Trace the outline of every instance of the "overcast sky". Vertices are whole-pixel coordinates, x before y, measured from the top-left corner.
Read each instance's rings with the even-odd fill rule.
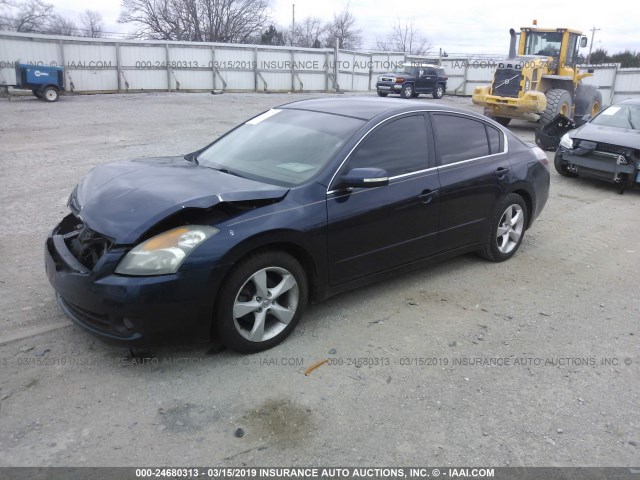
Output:
[[[397,19],[403,23],[413,16],[415,25],[426,36],[436,52],[441,48],[450,53],[506,53],[508,49],[508,29],[531,25],[536,18],[540,27],[564,27],[578,29],[591,38],[590,28],[595,27],[601,29],[595,33],[594,49],[605,48],[610,54],[627,49],[640,52],[640,4],[635,0],[625,1],[621,0],[599,1],[590,0],[572,1],[506,1],[456,0],[351,0],[348,5],[363,32],[363,50],[375,49],[377,39],[383,40]],[[295,3],[296,20],[312,15],[329,21],[335,12],[341,12],[348,4],[343,0],[270,0],[273,20],[280,25],[290,25],[292,17],[292,4]],[[116,0],[47,0],[54,5],[59,13],[73,19],[82,11],[88,8],[99,11],[104,17],[105,31],[126,33],[129,26],[117,24],[121,1]]]

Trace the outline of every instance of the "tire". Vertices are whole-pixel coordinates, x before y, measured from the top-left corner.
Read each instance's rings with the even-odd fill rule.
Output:
[[[484,116],[490,118],[498,123],[503,126],[507,126],[510,122],[512,119],[509,117],[495,116],[492,114],[490,109],[485,108],[484,111]]]
[[[377,91],[378,96],[381,97],[387,97],[388,95],[388,93],[386,92]]]
[[[577,177],[580,176],[576,173],[569,171],[567,167],[562,160],[557,150],[554,157],[554,166],[557,172],[561,175],[567,177]]]
[[[414,91],[413,86],[412,84],[408,83],[403,86],[401,90],[400,95],[402,98],[409,99],[412,97]]]
[[[573,110],[572,112],[573,103],[571,95],[567,90],[561,89],[553,89],[546,92],[547,104],[546,109],[542,114],[540,120],[541,124],[543,127],[552,121],[557,115],[561,113],[569,118],[573,118]]]
[[[602,96],[595,86],[591,85],[587,85],[580,83],[577,88],[575,99],[575,115],[578,119],[587,114],[592,118],[602,109]]]
[[[32,89],[32,92],[35,97],[39,99],[42,99],[42,95],[35,89]]]
[[[59,93],[57,89],[53,87],[46,87],[42,94],[42,99],[48,102],[54,102],[58,101],[59,97]]]
[[[506,196],[498,205],[491,223],[487,243],[478,253],[483,257],[494,262],[501,262],[507,260],[513,256],[521,244],[525,232],[528,219],[528,213],[526,204],[523,198],[517,194],[511,193]]]
[[[434,99],[440,99],[444,96],[445,92],[445,90],[444,85],[440,84],[437,84],[434,89],[432,93],[432,95]]]
[[[308,289],[306,272],[297,260],[287,253],[280,251],[263,251],[249,255],[236,265],[225,280],[218,296],[214,322],[220,341],[229,348],[239,353],[253,353],[269,349],[281,342],[291,333],[302,316],[306,307],[308,296]]]
[[[420,94],[416,92],[415,93],[415,89],[412,95],[412,98],[416,98],[419,97]]]

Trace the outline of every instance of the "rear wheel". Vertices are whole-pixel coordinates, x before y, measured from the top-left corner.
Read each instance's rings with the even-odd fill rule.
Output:
[[[226,279],[218,297],[215,322],[221,342],[231,349],[243,353],[258,352],[272,347],[284,340],[292,331],[304,312],[308,296],[308,289],[305,271],[297,260],[286,253],[279,251],[265,251],[248,256],[235,267]]]
[[[480,255],[489,260],[496,262],[504,261],[512,257],[518,249],[522,241],[524,233],[526,228],[528,215],[526,203],[520,195],[512,193],[506,196],[499,204],[496,209],[490,228],[489,237],[487,243],[479,252]]]
[[[576,117],[581,117],[585,115],[590,115],[591,119],[602,110],[602,96],[595,86],[582,84],[577,87],[575,99],[575,113]]]
[[[573,115],[573,103],[571,95],[567,90],[561,89],[553,89],[546,92],[547,105],[545,110],[542,114],[540,119],[542,126],[549,124],[559,113],[571,119]]]
[[[444,96],[445,90],[443,85],[441,84],[437,84],[434,89],[432,93],[433,98],[436,99],[440,99]]]
[[[402,98],[408,99],[412,97],[414,90],[412,85],[410,84],[405,84],[402,88],[400,94]]]
[[[567,177],[575,177],[579,176],[578,174],[570,171],[568,167],[567,163],[562,160],[560,155],[557,151],[554,157],[554,166],[557,172],[561,175]]]
[[[57,89],[53,87],[47,87],[42,94],[42,97],[45,101],[50,102],[54,102],[58,101],[59,97],[59,93]]]
[[[378,96],[383,97],[387,97],[388,95],[388,93],[380,91],[377,91]]]

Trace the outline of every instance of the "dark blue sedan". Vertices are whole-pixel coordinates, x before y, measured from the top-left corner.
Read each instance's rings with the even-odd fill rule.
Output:
[[[451,256],[473,251],[492,261],[505,261],[517,251],[524,234],[547,202],[550,178],[546,154],[485,117],[459,109],[434,105],[421,107],[410,101],[389,102],[375,98],[330,98],[299,101],[274,108],[243,123],[203,149],[183,157],[146,158],[96,167],[80,182],[69,198],[70,213],[52,232],[46,242],[46,271],[62,309],[74,322],[106,340],[137,346],[217,340],[239,352],[255,352],[275,346],[291,333],[309,302],[318,302],[334,294]]]

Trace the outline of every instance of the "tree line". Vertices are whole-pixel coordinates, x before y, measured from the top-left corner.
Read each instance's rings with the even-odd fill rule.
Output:
[[[621,68],[640,68],[640,52],[638,52],[627,50],[611,55],[608,54],[607,50],[600,48],[592,52],[588,62],[593,65],[604,64],[612,64],[617,63],[621,64]]]
[[[306,47],[310,48],[335,47],[337,41],[341,49],[354,50],[359,49],[363,43],[362,31],[348,5],[340,12],[336,12],[331,20],[325,21],[316,17],[306,17],[287,27],[279,26],[273,22],[267,0],[123,0],[118,22],[130,26],[127,38],[179,41],[261,44],[266,45]],[[56,12],[54,6],[43,0],[0,0],[0,29],[19,32],[91,37],[97,38],[105,34],[101,15],[97,11],[85,10],[75,21],[64,17]],[[377,49],[387,51],[399,51],[415,55],[426,55],[431,48],[426,38],[416,27],[413,20],[403,24],[399,19],[385,38],[377,41]]]
[[[81,13],[75,21],[64,17],[55,12],[54,6],[41,0],[28,0],[24,1],[12,0],[0,0],[0,30],[4,30],[31,33],[88,37],[97,38],[101,37],[103,32],[103,23],[102,16],[97,11],[87,10]]]

